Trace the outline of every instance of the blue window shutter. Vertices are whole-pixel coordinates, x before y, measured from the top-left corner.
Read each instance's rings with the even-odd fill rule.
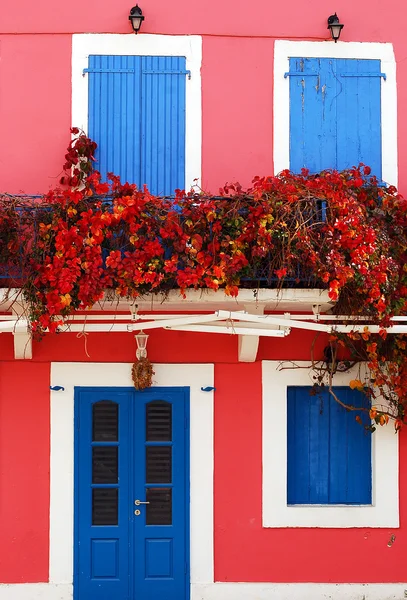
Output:
[[[123,182],[141,183],[141,58],[136,56],[91,56],[89,58],[89,94],[88,127],[89,136],[99,145],[96,154],[96,167],[101,173],[103,181],[107,179],[107,173],[111,172],[120,176]]]
[[[355,412],[348,412],[342,407],[324,390],[314,396],[310,395],[311,387],[289,387],[287,397],[287,504],[371,504],[371,434],[364,431],[355,419]],[[336,389],[347,404],[361,406],[360,402],[366,402],[365,396],[346,387]],[[369,418],[362,416],[366,425]]]
[[[336,113],[335,109],[336,81],[330,74],[328,59],[290,58],[290,72],[303,73],[303,76],[290,76],[290,169],[294,172],[300,172],[302,168],[306,168],[315,173],[324,169],[336,167]]]
[[[370,166],[377,177],[381,179],[381,81],[379,60],[291,58],[289,75],[290,95],[290,169],[297,173],[304,167],[315,173],[325,169],[343,169],[356,166],[361,162]]]
[[[185,189],[185,94],[186,90],[185,57],[142,57],[142,117],[142,182],[148,182],[149,189],[155,194],[162,195],[172,195],[175,189]]]
[[[96,56],[90,55],[88,71],[89,76],[88,135],[98,143],[97,166],[105,180],[109,171],[121,177],[122,182],[136,183],[140,189],[145,183],[154,195],[173,195],[175,188],[185,188],[185,98],[186,84],[185,57]]]
[[[382,175],[381,138],[381,79],[380,75],[381,67],[380,60],[366,60],[342,59],[336,61],[337,87],[338,92],[336,97],[337,111],[337,166],[339,170],[363,163],[370,166],[373,172],[380,180]],[[365,76],[372,72],[372,77]]]

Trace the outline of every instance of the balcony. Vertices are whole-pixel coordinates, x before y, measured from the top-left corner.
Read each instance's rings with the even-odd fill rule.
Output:
[[[0,234],[2,241],[0,249],[0,287],[20,287],[35,275],[34,256],[41,261],[37,242],[42,240],[45,246],[43,231],[44,227],[51,227],[55,213],[55,205],[38,196],[17,196],[1,195],[0,200]],[[276,260],[276,245],[279,253],[284,245],[283,233],[280,239],[273,239],[273,250],[263,247],[259,251],[255,241],[248,243],[236,268],[234,273],[229,272],[229,278],[233,276],[241,290],[282,289],[326,289],[326,285],[314,275],[313,271],[301,263],[300,257],[292,263],[290,271],[283,277],[278,276],[278,260]],[[169,208],[174,199],[167,197],[163,201],[166,207],[158,214],[146,214],[146,220],[156,222],[148,236],[149,241],[156,239],[160,247],[157,254],[161,261],[169,260],[176,253],[178,257],[177,270],[187,269],[198,264],[193,258],[193,247],[194,243],[198,253],[201,249],[188,222],[188,217]],[[109,256],[114,252],[119,252],[122,258],[132,255],[136,261],[132,227],[128,222],[112,227],[111,236],[104,236],[100,243],[103,269],[109,271]],[[308,203],[302,215],[315,231],[323,226],[326,216],[325,202],[317,200]],[[255,203],[236,208],[231,200],[231,210],[236,214],[236,219],[221,236],[229,239],[231,245],[239,236],[238,226],[248,219],[251,210]],[[114,211],[114,202],[111,197],[103,196],[81,202],[80,207],[81,212],[103,213],[113,215]],[[176,240],[162,237],[162,222],[168,209],[177,219],[176,225],[180,231],[180,237],[189,238],[181,252]],[[213,224],[209,221],[205,244],[207,250],[214,245],[219,237]],[[180,288],[175,277],[168,276],[162,283],[157,291],[166,292]],[[199,206],[207,202],[208,198],[197,196],[192,206],[192,210],[199,210]],[[225,196],[209,197],[216,213],[216,203],[225,205]],[[64,211],[63,216],[66,220],[67,227],[75,224],[75,219],[69,219],[69,212]],[[216,250],[212,249],[213,261],[216,262]],[[289,229],[292,224],[288,218],[285,227]],[[205,288],[205,285],[189,286],[195,288]],[[223,252],[224,241],[218,251]],[[222,281],[218,287],[226,287]],[[154,229],[157,235],[154,239]]]

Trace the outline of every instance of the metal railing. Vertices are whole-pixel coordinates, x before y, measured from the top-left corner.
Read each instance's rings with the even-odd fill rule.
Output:
[[[44,221],[49,221],[49,215],[52,210],[52,205],[40,204],[39,200],[43,196],[32,196],[0,195],[0,202],[6,202],[9,197],[13,202],[13,208],[16,218],[13,222],[14,230],[6,230],[6,240],[0,240],[0,288],[7,280],[7,286],[11,281],[16,287],[33,272],[29,259],[31,250],[36,242],[38,235],[39,224]],[[307,269],[299,264],[294,272],[285,277],[282,283],[274,273],[272,251],[268,255],[259,260],[253,265],[247,268],[247,275],[240,277],[240,287],[247,288],[275,288],[279,287],[300,288],[322,288],[327,287],[316,279],[311,270]],[[125,232],[118,230],[110,240],[104,240],[102,247],[102,255],[104,263],[111,250],[118,250],[122,253],[134,249]],[[309,204],[309,213],[307,217],[310,223],[323,223],[326,218],[326,206],[324,202],[317,200]],[[2,258],[8,252],[2,252],[2,248],[13,236],[19,245],[17,252],[12,253],[14,258],[11,262]],[[112,198],[93,196],[89,204],[102,199],[104,207],[112,205]],[[171,258],[171,248],[166,248],[165,258]],[[224,201],[225,197],[211,198]],[[244,216],[244,211],[239,214]]]

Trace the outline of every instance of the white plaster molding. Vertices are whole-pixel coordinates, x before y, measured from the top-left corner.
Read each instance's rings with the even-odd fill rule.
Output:
[[[386,73],[386,81],[382,80],[381,89],[382,150],[382,178],[385,182],[397,186],[398,178],[397,137],[397,99],[396,76],[396,63],[392,43],[352,42],[340,42],[336,44],[329,41],[323,42],[276,40],[274,50],[274,172],[276,173],[289,168],[289,78],[284,78],[284,73],[289,72],[289,57],[369,59],[377,59],[381,61],[382,71]]]
[[[131,375],[131,364],[123,363],[51,363],[51,386],[63,386],[64,391],[51,391],[51,462],[50,485],[50,584],[73,584],[73,510],[74,490],[73,486],[74,428],[74,386],[102,386],[132,386]],[[190,549],[191,583],[207,584],[213,581],[213,402],[214,392],[202,392],[201,387],[214,386],[214,368],[212,364],[155,364],[154,386],[181,386],[190,388]]]
[[[274,598],[278,600],[388,600],[399,600],[405,597],[406,583],[388,584],[344,584],[292,583],[216,583],[209,585],[192,585],[191,600],[269,600]]]
[[[398,456],[398,438],[391,424],[377,429],[372,438],[372,506],[323,505],[287,506],[287,386],[313,386],[310,369],[300,368],[280,370],[281,361],[263,361],[262,366],[263,398],[263,527],[323,527],[327,528],[378,527],[399,527]],[[357,368],[351,371],[334,375],[334,385],[348,385],[351,378],[360,378]],[[310,364],[305,362],[295,362],[301,368]]]
[[[252,306],[254,310],[258,304],[262,306],[264,310],[273,311],[289,312],[312,311],[314,305],[320,306],[320,312],[325,312],[333,308],[334,303],[329,299],[327,290],[319,289],[305,289],[260,289],[256,290],[246,289],[240,289],[238,297],[231,297],[226,295],[223,289],[216,291],[209,289],[202,289],[198,290],[190,289],[185,290],[185,298],[181,295],[179,290],[170,290],[166,295],[157,293],[145,295],[132,300],[117,297],[111,290],[106,292],[105,297],[93,306],[92,311],[128,312],[132,313],[137,305],[139,312],[161,311],[186,312],[220,310],[240,310]],[[17,299],[21,302],[21,290],[15,289],[7,290],[0,288],[0,307],[3,312],[10,311],[13,303]]]
[[[88,58],[89,54],[153,56],[186,56],[186,69],[191,72],[191,79],[186,78],[186,146],[185,185],[187,189],[194,184],[195,179],[201,180],[202,130],[201,86],[202,36],[179,36],[144,34],[140,35],[128,34],[73,34],[72,39],[72,126],[78,127],[87,132],[88,126],[88,77],[83,75],[83,70],[88,67]]]
[[[269,600],[273,598],[280,600],[332,600],[362,600],[399,600],[404,597],[407,583],[367,584],[329,584],[307,583],[294,584],[280,583],[216,583],[202,584],[196,583],[191,585],[191,600]],[[35,584],[0,584],[0,600],[72,600],[72,585],[61,585],[41,583]]]
[[[0,584],[0,600],[72,600],[73,594],[72,584],[65,584],[35,583],[28,584]]]

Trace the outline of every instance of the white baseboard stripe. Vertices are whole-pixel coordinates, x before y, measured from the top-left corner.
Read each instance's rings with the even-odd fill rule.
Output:
[[[268,600],[272,599],[281,600],[401,600],[406,597],[407,582],[394,584],[326,584],[304,583],[299,584],[245,583],[225,583],[191,584],[191,600]],[[0,600],[72,600],[72,585],[66,584],[55,584],[39,583],[37,584],[0,584]]]
[[[322,600],[401,600],[406,597],[407,583],[389,584],[319,584],[313,583],[289,584],[281,583],[277,584],[269,583],[215,583],[213,584],[193,584],[191,588],[191,600]]]
[[[0,600],[72,600],[73,596],[73,589],[71,584],[29,583],[31,584],[0,584]]]

